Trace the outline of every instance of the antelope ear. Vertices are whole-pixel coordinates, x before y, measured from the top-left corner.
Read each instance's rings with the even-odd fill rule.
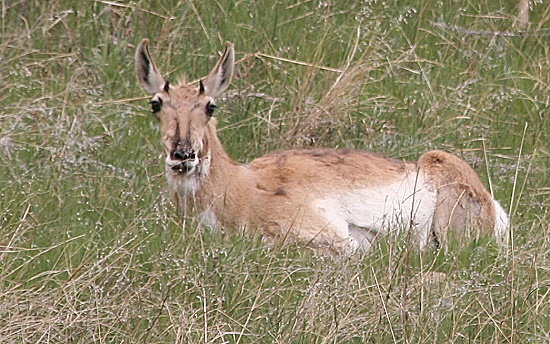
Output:
[[[148,48],[149,43],[149,39],[143,39],[140,43],[136,51],[135,58],[136,75],[142,88],[149,93],[154,94],[161,91],[165,85],[165,81],[164,79],[155,65]]]
[[[235,55],[233,43],[227,42],[225,46],[225,50],[221,58],[217,64],[206,78],[204,81],[204,88],[205,94],[215,98],[224,91],[225,91],[230,84],[233,73],[235,62]]]

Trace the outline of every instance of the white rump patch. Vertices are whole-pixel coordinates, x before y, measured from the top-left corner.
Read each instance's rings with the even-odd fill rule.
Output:
[[[509,227],[510,226],[508,214],[507,214],[498,201],[494,200],[495,215],[496,217],[495,222],[494,235],[498,244],[503,245],[508,245],[510,237]]]

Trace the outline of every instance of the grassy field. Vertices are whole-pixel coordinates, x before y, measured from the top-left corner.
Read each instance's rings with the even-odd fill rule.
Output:
[[[0,77],[0,343],[549,343],[550,337],[550,151],[548,117],[550,113],[550,10],[546,0],[531,1],[530,22],[524,32],[517,29],[517,1],[491,0],[441,1],[223,1],[1,0]],[[259,239],[232,232],[214,232],[198,228],[192,218],[182,221],[166,191],[157,125],[135,77],[133,59],[136,44],[144,37],[151,38],[152,50],[163,73],[175,81],[182,75],[193,81],[211,70],[226,40],[236,44],[238,64],[233,84],[219,105],[220,136],[230,156],[243,163],[274,149],[324,146],[366,149],[402,159],[414,159],[432,147],[449,151],[469,161],[511,215],[513,240],[509,248],[498,248],[490,237],[467,243],[453,242],[439,251],[418,252],[403,238],[386,239],[364,257],[324,257],[305,248],[268,246]]]

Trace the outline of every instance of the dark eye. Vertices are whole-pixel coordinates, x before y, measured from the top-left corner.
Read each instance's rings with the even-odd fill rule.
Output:
[[[206,112],[209,117],[212,117],[214,112],[217,107],[216,105],[210,102],[208,102],[206,108]]]
[[[157,113],[160,112],[162,105],[162,99],[159,98],[157,101],[157,99],[153,100],[150,102],[152,110],[153,113]]]

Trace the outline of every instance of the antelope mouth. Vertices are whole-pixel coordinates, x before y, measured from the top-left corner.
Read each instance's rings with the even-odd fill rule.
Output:
[[[182,162],[178,164],[170,167],[172,171],[173,171],[179,174],[184,174],[188,173],[192,170],[194,166],[193,166],[187,162]]]
[[[197,154],[191,154],[184,159],[175,159],[169,156],[166,159],[166,171],[174,176],[191,177],[192,175],[196,175],[202,177],[206,176],[209,172],[210,168],[210,154],[201,157]]]
[[[166,164],[168,169],[173,172],[177,174],[188,174],[193,171],[193,170],[196,166],[194,159],[180,160],[175,160],[167,159]]]

